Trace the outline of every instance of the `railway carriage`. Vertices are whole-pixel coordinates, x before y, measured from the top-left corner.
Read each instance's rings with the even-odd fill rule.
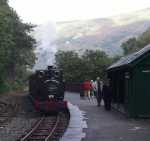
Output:
[[[64,99],[65,83],[64,85],[62,70],[59,69],[54,67],[55,66],[47,66],[49,67],[45,70],[39,70],[30,76],[29,81],[29,95],[36,110],[40,112],[44,112],[45,113],[62,111],[67,110],[67,101],[64,101]]]

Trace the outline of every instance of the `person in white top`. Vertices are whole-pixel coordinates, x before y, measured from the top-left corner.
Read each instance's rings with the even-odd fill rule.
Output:
[[[93,97],[96,97],[96,82],[92,80],[91,79],[92,89],[92,93]]]

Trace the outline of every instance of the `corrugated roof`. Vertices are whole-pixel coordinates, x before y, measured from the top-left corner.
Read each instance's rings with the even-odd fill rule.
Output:
[[[121,58],[120,60],[113,64],[109,67],[108,68],[107,70],[114,68],[120,67],[126,65],[127,65],[133,62],[137,59],[144,55],[146,53],[150,51],[150,44],[146,46],[137,52],[134,53]]]

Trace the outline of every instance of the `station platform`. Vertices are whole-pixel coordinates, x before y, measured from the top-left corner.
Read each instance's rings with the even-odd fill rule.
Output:
[[[112,109],[111,111],[105,111],[103,106],[99,107],[96,106],[96,99],[93,100],[95,101],[90,101],[87,99],[80,99],[80,95],[78,93],[74,93],[66,92],[66,99],[70,101],[70,103],[76,107],[75,109],[77,109],[74,114],[80,114],[79,116],[84,116],[79,118],[78,115],[75,116],[80,120],[77,120],[73,119],[74,122],[75,120],[75,125],[79,125],[76,127],[80,127],[80,131],[79,129],[76,134],[74,129],[73,133],[74,131],[73,137],[69,136],[69,140],[72,141],[81,141],[79,140],[86,141],[150,141],[150,119],[130,119],[126,117],[120,113]],[[80,125],[80,124],[84,123],[84,126]],[[79,134],[79,131],[83,133]],[[83,128],[81,131],[81,127]],[[75,135],[77,135],[76,139]]]

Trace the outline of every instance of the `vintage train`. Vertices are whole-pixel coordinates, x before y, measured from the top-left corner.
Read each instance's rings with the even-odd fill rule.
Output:
[[[64,97],[65,85],[63,79],[63,75],[62,70],[59,69],[53,66],[47,66],[49,67],[45,70],[39,70],[32,74],[29,79],[29,95],[36,110],[43,113],[47,113],[54,112],[63,111],[67,110],[67,101],[64,101]]]

